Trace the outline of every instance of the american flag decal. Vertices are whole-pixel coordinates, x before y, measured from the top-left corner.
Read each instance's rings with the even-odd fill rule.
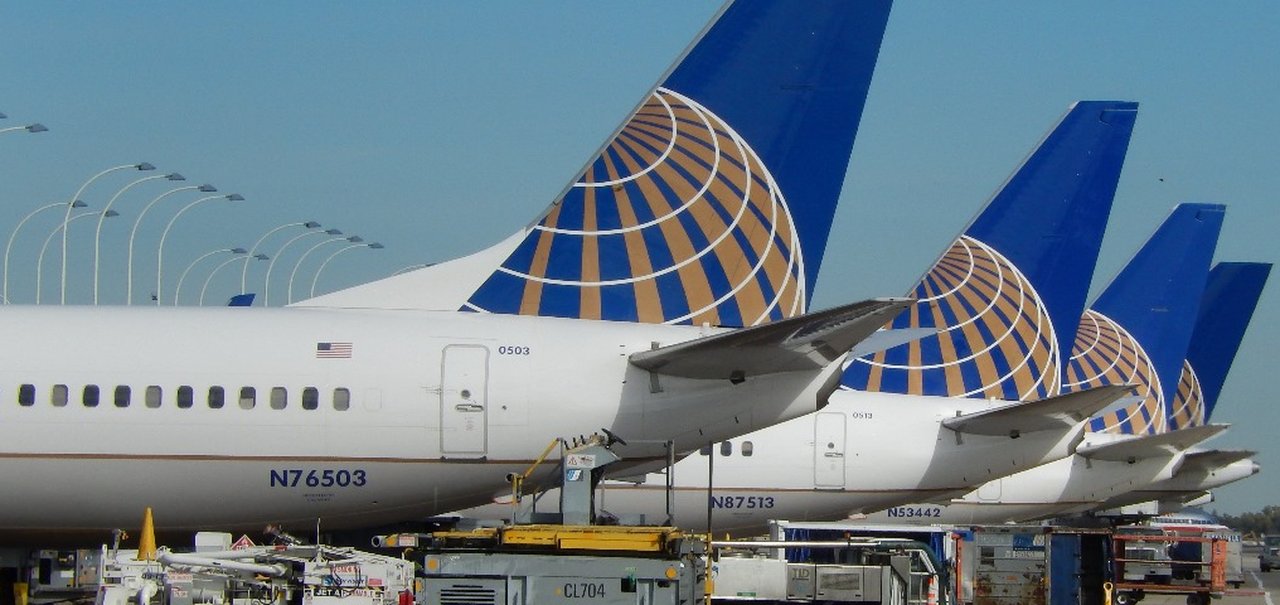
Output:
[[[350,342],[320,342],[316,344],[316,358],[352,358],[353,344]]]

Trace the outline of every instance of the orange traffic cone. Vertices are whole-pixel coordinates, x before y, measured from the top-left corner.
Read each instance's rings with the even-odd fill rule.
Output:
[[[135,560],[143,560],[150,561],[155,559],[157,550],[156,543],[152,511],[151,507],[147,507],[144,512],[137,556]]]

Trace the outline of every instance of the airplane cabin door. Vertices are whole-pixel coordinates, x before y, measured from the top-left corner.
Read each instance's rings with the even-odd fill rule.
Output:
[[[845,485],[846,419],[844,413],[826,413],[815,414],[814,439],[814,486],[818,489],[843,489]]]
[[[483,458],[487,452],[487,366],[489,350],[485,347],[476,345],[449,345],[444,348],[442,356],[441,397],[441,449],[443,456],[454,458]]]

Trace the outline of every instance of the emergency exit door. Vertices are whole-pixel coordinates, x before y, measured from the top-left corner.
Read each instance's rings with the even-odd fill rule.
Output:
[[[846,421],[844,413],[817,413],[815,417],[814,436],[814,486],[819,489],[842,489],[845,485]]]
[[[441,450],[444,456],[456,458],[478,458],[486,455],[487,441],[487,373],[488,348],[476,345],[451,345],[444,348],[442,357],[441,400]]]

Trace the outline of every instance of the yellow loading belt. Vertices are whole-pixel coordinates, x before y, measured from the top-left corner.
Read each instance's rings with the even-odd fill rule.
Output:
[[[528,525],[505,528],[501,532],[500,540],[503,545],[518,546],[538,546],[572,550],[634,551],[643,552],[662,552],[668,550],[668,546],[672,541],[683,537],[683,532],[673,527],[613,527],[591,526]]]

